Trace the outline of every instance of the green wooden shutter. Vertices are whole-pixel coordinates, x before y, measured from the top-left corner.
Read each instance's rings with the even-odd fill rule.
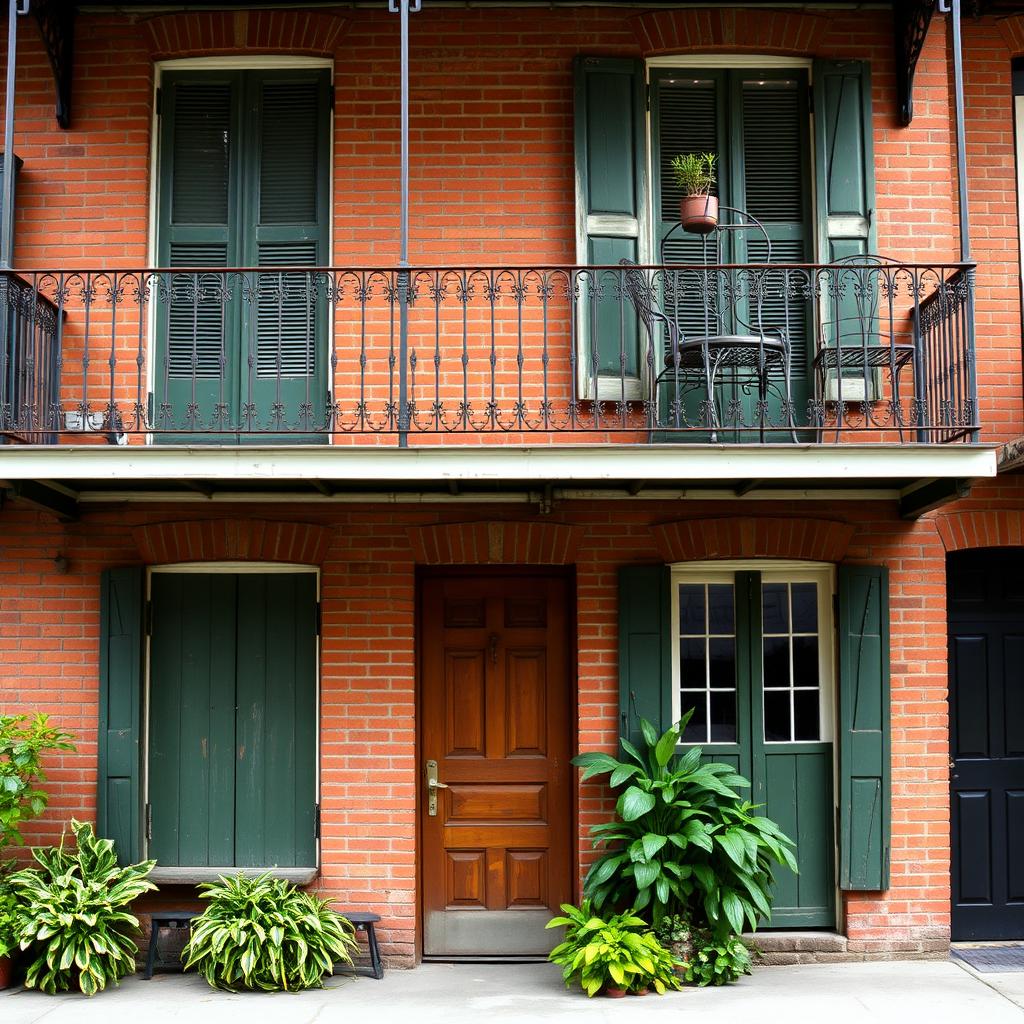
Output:
[[[575,62],[575,140],[577,212],[577,262],[582,265],[617,265],[622,257],[640,262],[640,230],[647,202],[644,65],[639,60],[579,56]],[[622,354],[626,376],[638,382],[644,362],[636,317],[624,296],[618,293],[618,274],[605,275],[585,290],[580,306],[581,332],[587,344],[580,356],[580,378],[584,385],[581,394],[592,396],[594,376],[593,353],[597,358],[597,375],[619,378]],[[626,397],[637,397],[636,391]]]
[[[139,860],[141,855],[140,798],[140,728],[144,570],[140,566],[105,570],[100,576],[100,691],[99,695],[97,829],[100,835],[114,840],[119,862],[125,864]]]
[[[673,637],[671,618],[670,571],[666,565],[636,565],[622,567],[619,572],[619,690],[620,734],[636,744],[643,743],[638,720],[642,717],[650,720],[659,733],[670,726],[672,718],[672,691],[671,648]]]
[[[825,262],[876,252],[876,243],[870,69],[868,62],[817,60],[813,66],[813,81],[817,187],[819,215],[820,259]]]
[[[880,890],[888,887],[890,838],[890,730],[888,569],[882,566],[840,566],[838,571],[839,709],[840,774],[839,779],[840,849],[840,887],[849,890]]]

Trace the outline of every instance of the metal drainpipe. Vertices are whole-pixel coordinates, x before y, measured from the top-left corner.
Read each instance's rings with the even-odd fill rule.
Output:
[[[0,221],[2,228],[0,239],[0,266],[7,268],[12,267],[14,227],[13,223],[14,167],[14,138],[17,20],[18,16],[28,14],[30,0],[8,0],[8,34],[5,103],[3,169],[3,189],[0,198]]]
[[[409,13],[421,10],[421,0],[389,0],[389,11],[400,15],[401,56],[400,61],[401,91],[400,140],[401,149],[400,172],[400,252],[397,288],[399,307],[399,389],[398,412],[398,445],[403,448],[408,447],[409,415],[408,388],[408,315],[410,280],[408,256],[409,224]]]

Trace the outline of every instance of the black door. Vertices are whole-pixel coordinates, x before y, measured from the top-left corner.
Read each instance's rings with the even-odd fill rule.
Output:
[[[948,559],[949,681],[951,741],[952,889],[952,938],[956,940],[999,940],[1024,939],[1024,549],[991,549],[953,554]]]

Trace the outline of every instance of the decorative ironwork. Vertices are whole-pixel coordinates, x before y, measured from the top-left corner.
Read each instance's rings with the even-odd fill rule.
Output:
[[[73,69],[74,30],[77,5],[71,0],[32,0],[31,8],[50,62],[56,93],[55,115],[59,127],[66,130],[71,127],[71,96]]]
[[[916,68],[935,9],[935,0],[894,0],[893,7],[895,49],[895,65],[897,80],[898,119],[901,126],[907,127],[913,119],[913,87]]]
[[[669,440],[707,442],[741,443],[853,439],[882,443],[968,441],[978,428],[971,307],[974,269],[969,265],[918,265],[864,258],[826,265],[769,264],[630,267],[322,268],[182,269],[0,273],[10,346],[0,355],[0,432],[44,442],[95,432],[118,444],[201,437],[231,443],[244,437],[377,443],[384,436],[432,445],[439,435],[477,437],[485,443],[554,443],[561,439],[630,443]],[[803,392],[793,398],[754,375],[696,365],[666,374],[665,324],[648,329],[635,317],[627,274],[643,274],[653,295],[666,295],[683,328],[713,296],[729,295],[735,304],[761,302],[774,330],[801,351]],[[408,355],[399,349],[399,282],[407,289]]]

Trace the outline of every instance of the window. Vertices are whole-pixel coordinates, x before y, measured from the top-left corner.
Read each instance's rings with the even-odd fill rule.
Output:
[[[215,272],[166,276],[158,300],[158,355],[154,382],[155,420],[159,428],[224,433],[245,417],[247,430],[265,430],[277,420],[294,426],[321,413],[326,399],[326,306],[322,284],[306,272],[282,270],[247,276],[217,273],[216,269],[244,267],[297,268],[325,266],[329,261],[330,72],[328,70],[169,71],[161,79],[158,264],[169,268],[209,268]]]

